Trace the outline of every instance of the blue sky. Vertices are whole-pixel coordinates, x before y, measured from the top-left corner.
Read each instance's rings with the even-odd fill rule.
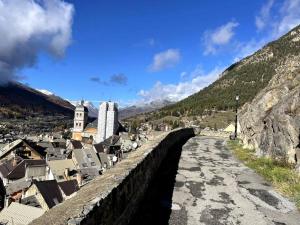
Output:
[[[235,61],[255,51],[269,41],[278,37],[300,22],[300,0],[259,0],[255,1],[235,0],[222,1],[210,0],[191,0],[187,1],[175,0],[165,0],[99,1],[70,0],[63,2],[59,0],[52,0],[56,5],[52,8],[41,5],[41,10],[46,12],[51,10],[51,16],[45,16],[45,21],[54,19],[53,30],[45,32],[39,23],[39,33],[47,34],[46,40],[56,38],[58,28],[64,33],[58,49],[65,49],[64,54],[57,54],[57,44],[53,51],[47,46],[42,42],[41,47],[35,50],[33,63],[25,62],[14,71],[17,75],[8,75],[15,77],[22,77],[22,82],[28,84],[33,88],[44,89],[70,100],[78,100],[82,98],[90,101],[113,100],[123,105],[139,102],[146,102],[161,99],[179,100],[199,90],[214,81],[223,70]],[[11,0],[16,2],[28,0]],[[33,31],[29,34],[35,38]],[[0,73],[1,71],[1,54],[0,56]],[[20,13],[20,9],[16,9],[16,13]],[[7,0],[0,0],[5,4]]]

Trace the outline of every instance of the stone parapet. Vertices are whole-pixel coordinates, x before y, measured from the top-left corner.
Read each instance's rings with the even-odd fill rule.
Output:
[[[31,224],[38,225],[59,225],[63,224],[76,225],[89,225],[93,224],[106,225],[127,225],[130,221],[137,210],[145,193],[162,162],[174,145],[184,142],[194,135],[193,128],[184,128],[161,134],[154,139],[150,141],[138,150],[129,154],[127,158],[118,163],[117,165],[100,176],[79,190],[75,196],[67,200],[46,212],[43,216],[33,221]]]

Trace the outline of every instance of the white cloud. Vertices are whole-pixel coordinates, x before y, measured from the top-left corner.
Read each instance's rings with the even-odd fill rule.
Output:
[[[65,50],[71,41],[72,31],[71,27],[73,18],[74,9],[72,4],[64,2],[63,0],[0,0],[0,32],[1,36],[0,47],[0,81],[4,82],[14,78],[19,70],[28,66],[33,66],[36,62],[38,54],[43,51],[48,53],[57,57],[63,56]]]
[[[236,22],[231,21],[227,23],[226,24],[219,27],[214,30],[209,30],[205,32],[204,33],[204,37],[203,39],[205,48],[204,53],[206,55],[211,54],[215,54],[220,47],[229,43],[233,37],[235,33],[234,32],[234,28],[236,28],[239,24]]]
[[[180,82],[177,84],[163,84],[159,81],[149,90],[142,90],[137,94],[141,97],[141,101],[148,103],[154,101],[160,100],[164,100],[177,101],[187,97],[199,91],[213,82],[218,78],[220,73],[225,69],[217,67],[208,73],[204,73],[201,66],[197,66],[195,70],[190,73],[190,76],[193,77],[190,81]]]
[[[264,29],[266,25],[269,21],[270,20],[270,16],[271,10],[274,4],[274,0],[268,0],[266,4],[262,6],[262,7],[259,14],[255,18],[255,23],[258,30],[260,30]]]
[[[256,25],[259,30],[265,30],[267,33],[267,38],[270,40],[275,39],[281,36],[296,26],[300,24],[300,0],[285,0],[279,3],[277,7],[274,7],[275,0],[268,0],[262,7],[258,16],[256,16]]]
[[[282,35],[290,30],[296,26],[300,24],[300,0],[285,0],[281,7],[279,11],[280,17],[281,18],[277,21],[279,22],[273,22],[275,23],[274,27],[274,37],[278,37]]]
[[[285,0],[279,4],[275,6],[275,0],[267,0],[265,4],[261,8],[260,12],[255,18],[255,23],[257,28],[261,33],[261,38],[253,38],[248,41],[249,42],[239,43],[236,49],[237,53],[234,59],[235,62],[247,56],[252,54],[261,48],[269,42],[274,40],[278,38],[286,33],[296,26],[300,24],[300,0]]]
[[[183,79],[187,77],[188,73],[184,71],[180,73],[180,78]]]
[[[180,61],[181,57],[180,51],[177,49],[168,49],[168,50],[158,53],[154,55],[152,64],[149,66],[149,70],[153,72],[156,72],[165,69],[174,67]]]

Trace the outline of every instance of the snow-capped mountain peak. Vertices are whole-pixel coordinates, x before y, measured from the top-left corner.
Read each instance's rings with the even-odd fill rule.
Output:
[[[54,95],[55,94],[47,90],[43,89],[35,89],[38,91],[48,96]]]

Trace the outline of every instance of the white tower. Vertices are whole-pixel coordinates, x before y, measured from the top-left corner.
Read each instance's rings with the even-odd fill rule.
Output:
[[[86,124],[87,124],[88,116],[88,111],[87,107],[84,106],[84,101],[80,101],[82,102],[76,106],[74,117],[74,127],[73,131],[76,132],[83,132],[84,129]]]
[[[118,111],[117,104],[113,102],[103,102],[102,104],[101,102],[99,109],[98,124],[98,128],[96,142],[101,142],[114,134],[116,134],[118,127]]]

